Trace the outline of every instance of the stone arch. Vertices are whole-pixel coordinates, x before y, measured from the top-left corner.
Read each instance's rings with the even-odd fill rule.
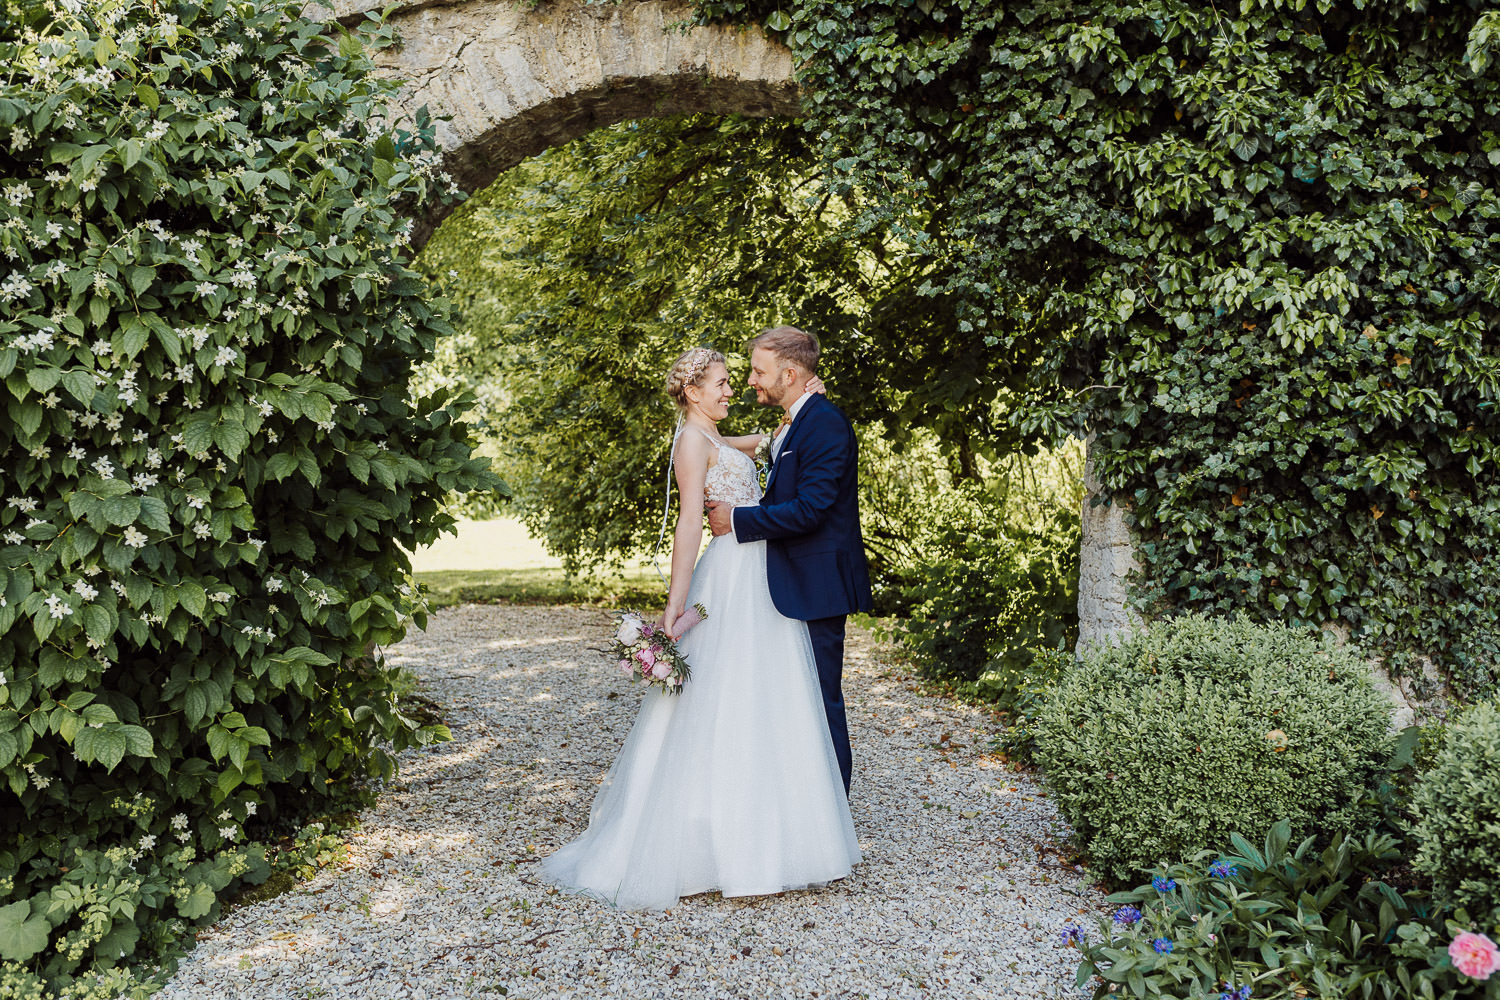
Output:
[[[533,5],[520,0],[400,0],[388,20],[402,44],[377,55],[380,72],[405,82],[398,98],[398,111],[408,117],[425,104],[434,117],[452,116],[436,125],[447,171],[465,191],[476,192],[526,158],[607,125],[630,119],[700,112],[761,117],[800,114],[792,52],[757,27],[691,26],[693,10],[689,0],[625,0],[615,3],[589,3],[582,0],[545,0]],[[324,0],[323,13],[351,26],[363,20],[366,11],[382,9],[382,0]],[[420,248],[446,214],[441,211],[418,220],[413,245]]]

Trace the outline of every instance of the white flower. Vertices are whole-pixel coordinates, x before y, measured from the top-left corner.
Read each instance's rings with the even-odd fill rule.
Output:
[[[75,592],[85,600],[93,600],[98,594],[97,589],[81,578],[75,581],[74,586]]]
[[[213,594],[209,595],[210,599],[216,602],[229,602],[232,598],[232,593],[220,591]]]
[[[188,822],[188,817],[182,813],[178,813],[169,821],[172,828],[181,830],[186,829]]]
[[[147,536],[133,526],[125,528],[124,537],[124,541],[127,546],[138,549],[144,547],[147,542]]]
[[[257,808],[257,803],[253,802],[247,802],[245,807],[247,816],[252,816],[256,814]]]
[[[213,295],[217,290],[217,286],[211,282],[205,281],[200,283],[194,288],[199,297],[207,297]]]
[[[269,577],[266,582],[266,588],[268,592],[273,593],[279,592],[284,585],[283,581],[275,577]]]
[[[207,538],[211,533],[211,529],[208,523],[200,520],[193,525],[193,532],[195,536],[201,539]]]
[[[146,473],[138,473],[133,477],[132,482],[135,488],[143,492],[153,486],[157,485],[158,479],[157,475]]]
[[[13,530],[5,532],[4,539],[8,544],[20,544],[25,541],[24,536]]]
[[[93,353],[100,356],[108,355],[112,353],[112,345],[108,340],[102,339],[98,339],[92,346]]]
[[[7,682],[4,673],[0,671],[0,686],[6,686]]]
[[[156,840],[155,835],[147,834],[142,836],[138,844],[138,850],[143,852],[149,850],[155,846]]]
[[[54,619],[62,619],[73,614],[73,609],[64,602],[62,598],[55,595],[50,595],[44,602],[50,610],[50,617]]]
[[[92,463],[92,466],[99,476],[104,479],[112,479],[114,476],[114,466],[107,457],[101,456]]]
[[[227,346],[221,346],[218,350],[213,363],[218,366],[225,366],[233,363],[237,360],[238,354],[234,348]]]
[[[231,825],[218,828],[220,837],[226,840],[235,840],[239,832],[235,826]]]
[[[125,597],[127,594],[127,589],[121,582],[112,579],[109,584],[110,588],[120,597]]]
[[[34,287],[30,281],[19,272],[13,272],[6,279],[4,283],[0,285],[0,299],[7,301],[22,299],[28,296]]]
[[[56,222],[48,222],[45,228],[48,237],[55,240],[61,237],[64,233],[64,229],[62,225]]]
[[[86,453],[80,444],[74,443],[70,448],[68,453],[69,457],[75,460],[82,460],[86,457]]]
[[[628,646],[638,641],[642,633],[642,620],[634,615],[626,615],[622,620],[615,638],[621,643]]]
[[[231,821],[232,817],[232,812],[226,808],[218,815],[217,820],[221,822]]]

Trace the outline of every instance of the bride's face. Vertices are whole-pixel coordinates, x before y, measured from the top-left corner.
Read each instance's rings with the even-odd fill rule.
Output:
[[[717,422],[727,416],[729,403],[734,395],[726,368],[722,363],[714,363],[708,367],[702,379],[693,389],[689,397],[697,409],[710,419]]]

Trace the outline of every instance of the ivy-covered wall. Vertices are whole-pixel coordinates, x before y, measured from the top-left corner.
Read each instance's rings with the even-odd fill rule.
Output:
[[[898,0],[788,3],[701,2],[705,19],[759,19],[795,50],[806,104],[829,171],[846,185],[886,195],[863,201],[858,226],[883,228],[929,263],[919,293],[950,310],[955,364],[934,377],[934,403],[958,412],[978,401],[999,410],[1020,440],[1095,432],[1098,476],[1108,493],[1128,503],[1139,544],[1133,599],[1142,612],[1243,608],[1266,620],[1348,623],[1357,639],[1407,673],[1426,655],[1461,696],[1493,688],[1500,645],[1500,474],[1495,447],[1500,369],[1500,76],[1489,55],[1500,34],[1500,12],[1482,0],[1264,0],[1235,3]]]

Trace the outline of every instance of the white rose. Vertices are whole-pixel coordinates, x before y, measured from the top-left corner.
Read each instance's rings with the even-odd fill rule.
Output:
[[[627,615],[622,620],[616,635],[617,640],[621,643],[628,646],[638,641],[642,633],[642,620],[638,617]]]

